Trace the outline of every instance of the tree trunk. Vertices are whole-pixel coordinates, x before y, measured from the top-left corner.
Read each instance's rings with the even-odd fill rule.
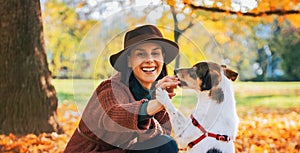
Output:
[[[177,44],[179,39],[179,38],[181,34],[180,30],[178,26],[179,23],[177,19],[177,14],[175,10],[175,8],[173,5],[171,8],[171,12],[173,17],[174,23],[174,40]],[[175,69],[179,68],[180,62],[180,54],[178,54],[175,60]]]
[[[181,34],[179,31],[178,26],[176,26],[174,30],[174,40],[177,44],[179,39],[179,38]],[[175,60],[175,69],[179,68],[180,62],[180,54],[178,54]],[[176,19],[175,24],[176,25],[178,25],[178,21]]]
[[[0,88],[0,134],[5,134],[12,133],[20,135],[31,133],[38,134],[44,132],[63,132],[56,120],[57,100],[55,88],[50,84],[51,74],[49,70],[44,46],[44,42],[42,20],[40,4],[39,0],[0,0]]]

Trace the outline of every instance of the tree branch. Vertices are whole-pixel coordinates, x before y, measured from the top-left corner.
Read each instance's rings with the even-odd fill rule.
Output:
[[[268,15],[281,15],[296,14],[300,14],[300,10],[272,10],[257,12],[248,12],[244,13],[240,12],[236,12],[231,10],[222,9],[217,7],[211,7],[199,6],[192,4],[184,4],[189,6],[193,9],[198,10],[202,10],[211,12],[226,13],[232,14],[235,15],[241,15],[245,16],[256,17]]]
[[[190,20],[189,25],[186,25],[188,26],[182,29],[179,29],[178,23],[179,24],[176,14],[177,16],[177,13],[174,7],[172,5],[171,10],[174,22],[174,27],[175,31],[174,40],[177,42],[181,34],[185,32],[185,31],[190,28],[195,24],[191,21]]]
[[[190,21],[188,26],[186,28],[182,29],[182,33],[183,33],[188,29],[190,28],[195,24],[191,21]]]

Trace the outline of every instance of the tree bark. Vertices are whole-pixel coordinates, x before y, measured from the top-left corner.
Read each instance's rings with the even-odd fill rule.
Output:
[[[12,133],[20,135],[31,133],[38,134],[44,132],[63,132],[56,120],[56,113],[58,102],[55,89],[50,83],[51,75],[48,66],[44,45],[44,41],[42,19],[40,4],[39,0],[0,0],[0,88],[0,134],[7,134]]]

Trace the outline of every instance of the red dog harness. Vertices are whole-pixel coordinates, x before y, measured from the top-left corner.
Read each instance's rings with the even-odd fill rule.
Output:
[[[231,140],[231,138],[230,137],[226,135],[222,135],[209,132],[204,129],[193,116],[192,114],[191,117],[193,125],[200,129],[203,133],[200,137],[193,141],[188,144],[189,147],[191,148],[202,140],[206,137],[212,137],[217,139],[215,140],[221,141],[225,141],[227,142]]]

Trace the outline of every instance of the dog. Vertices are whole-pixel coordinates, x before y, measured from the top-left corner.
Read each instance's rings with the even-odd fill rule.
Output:
[[[171,123],[174,131],[174,136],[180,147],[184,147],[180,150],[185,150],[189,153],[231,153],[235,152],[234,142],[238,129],[239,119],[236,110],[236,103],[233,90],[232,89],[230,81],[236,81],[238,74],[225,66],[212,62],[199,62],[191,68],[176,69],[174,72],[180,82],[179,86],[183,89],[192,89],[196,91],[198,100],[196,108],[192,113],[190,117],[186,117],[178,110],[174,106],[165,89],[160,88],[156,89],[156,98],[165,108],[169,114]]]

